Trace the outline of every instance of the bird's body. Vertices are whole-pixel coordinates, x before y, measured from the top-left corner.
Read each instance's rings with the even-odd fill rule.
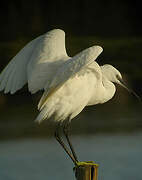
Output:
[[[112,98],[115,92],[115,87],[113,82],[120,83],[117,79],[117,75],[121,79],[121,74],[113,66],[109,65],[100,66],[95,60],[102,51],[102,48],[99,46],[93,46],[81,52],[72,58],[67,55],[65,47],[65,33],[59,29],[55,29],[45,34],[40,36],[27,44],[10,62],[3,71],[0,76],[0,90],[4,90],[5,94],[9,92],[12,94],[23,87],[27,82],[30,93],[34,93],[39,90],[44,89],[44,93],[39,103],[38,108],[41,112],[36,119],[36,121],[40,122],[53,116],[55,121],[63,121],[68,118],[70,120],[80,113],[84,108],[86,106],[93,105],[106,102]]]
[[[111,99],[114,95],[116,90],[114,83],[124,86],[122,83],[122,77],[119,71],[110,65],[105,65],[101,66],[95,61],[97,57],[101,54],[102,50],[101,46],[93,46],[89,48],[84,50],[73,57],[69,57],[66,52],[65,45],[65,32],[59,29],[54,30],[50,31],[45,34],[40,36],[29,43],[13,58],[0,75],[0,90],[4,90],[5,93],[9,93],[13,94],[20,89],[27,83],[28,83],[29,92],[34,93],[41,89],[45,90],[43,94],[38,105],[38,108],[40,112],[36,119],[37,122],[40,122],[53,116],[54,121],[61,123],[68,119],[69,121],[79,114],[83,110],[85,106],[87,106],[104,103]],[[59,135],[58,128],[54,135],[64,149],[76,164],[77,158],[68,137],[68,134],[64,131],[71,150],[72,152],[72,156],[65,146]]]
[[[71,78],[67,81],[51,96],[48,99],[45,106],[37,118],[36,121],[40,121],[42,119],[47,118],[47,119],[54,115],[54,121],[63,121],[68,118],[71,120],[83,110],[85,106],[88,106],[106,102],[107,101],[112,98],[115,92],[115,88],[114,84],[103,77],[102,74],[101,67],[95,62],[94,62],[88,66],[80,71],[72,78]]]
[[[93,103],[92,100],[93,94],[95,89],[97,90],[95,87],[97,80],[93,73],[91,69],[92,67],[90,69],[88,68],[84,70],[85,69],[82,70],[78,73],[72,78],[70,78],[67,82],[63,84],[63,86],[56,91],[51,97],[49,97],[47,102],[44,108],[37,119],[38,120],[43,119],[43,118],[46,113],[48,118],[54,115],[54,120],[57,121],[62,121],[68,118],[71,119],[73,118],[81,112],[85,106],[91,104],[89,103]],[[92,81],[93,79],[93,83]]]

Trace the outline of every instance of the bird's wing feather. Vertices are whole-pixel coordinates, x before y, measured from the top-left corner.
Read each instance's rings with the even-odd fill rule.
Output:
[[[65,32],[59,29],[54,29],[56,30],[49,31],[44,37],[41,41],[35,48],[30,61],[28,65],[28,84],[29,90],[33,93],[41,89],[44,89],[45,84],[49,82],[54,76],[57,70],[64,61],[68,58],[65,47]]]
[[[50,83],[49,85],[48,83],[46,87],[45,85],[45,91],[38,105],[38,109],[40,110],[45,106],[47,99],[63,85],[68,79],[73,77],[78,72],[83,68],[90,64],[91,63],[99,56],[103,49],[99,46],[94,46],[87,49],[86,49],[72,58],[71,58],[62,65],[58,70],[54,78]]]
[[[67,56],[65,48],[65,32],[59,29],[55,29],[55,30],[50,31],[45,34],[40,36],[27,44],[10,62],[2,72],[0,75],[0,91],[4,90],[5,94],[6,93],[10,92],[12,94],[16,92],[16,91],[20,89],[28,82],[29,91],[33,93],[39,90],[44,88],[45,82],[48,82],[52,77],[59,65],[61,64],[62,60],[59,59],[66,59],[63,57]]]
[[[32,53],[34,48],[41,38],[42,37],[39,37],[29,43],[21,50],[20,51],[9,63],[5,68],[0,75],[0,91],[4,90],[5,94],[6,93],[10,92],[12,94],[16,92],[16,91],[20,89],[26,84],[27,80],[27,65]]]

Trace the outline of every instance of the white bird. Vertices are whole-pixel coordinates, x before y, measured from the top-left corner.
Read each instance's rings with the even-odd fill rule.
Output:
[[[4,93],[10,93],[12,94],[23,87],[28,82],[28,88],[31,93],[35,93],[39,90],[44,89],[44,92],[38,105],[38,108],[40,112],[36,119],[37,122],[40,122],[53,116],[53,120],[62,126],[64,130],[65,135],[69,144],[72,154],[70,152],[65,145],[60,137],[58,128],[56,129],[55,136],[64,149],[75,163],[78,161],[68,136],[68,130],[67,132],[68,123],[83,110],[85,106],[87,106],[104,103],[111,99],[114,95],[116,90],[114,83],[116,83],[124,87],[126,86],[122,82],[122,77],[120,72],[111,65],[107,65],[99,66],[95,59],[100,55],[103,50],[101,46],[93,46],[86,49],[81,52],[73,57],[69,57],[66,52],[65,45],[65,34],[63,30],[58,29],[54,29],[42,35],[28,43],[10,62],[2,72],[0,76],[0,91],[4,90]]]

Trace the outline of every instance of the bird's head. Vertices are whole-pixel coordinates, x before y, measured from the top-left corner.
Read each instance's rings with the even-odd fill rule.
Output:
[[[138,99],[141,101],[139,96],[130,88],[128,88],[128,84],[127,86],[123,79],[121,73],[115,68],[111,65],[107,64],[102,66],[101,65],[102,75],[110,81],[119,85],[126,89],[126,90],[132,94]]]
[[[122,76],[120,72],[115,68],[111,65],[107,64],[106,64],[102,66],[101,67],[103,77],[108,78],[106,79],[112,82],[115,83],[122,85],[121,84],[120,80],[121,82],[122,80]]]

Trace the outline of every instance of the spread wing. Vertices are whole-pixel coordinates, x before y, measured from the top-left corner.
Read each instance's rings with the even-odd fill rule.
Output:
[[[55,30],[50,31],[45,34],[40,36],[29,43],[13,58],[2,72],[0,75],[0,91],[4,90],[5,94],[6,93],[10,92],[12,94],[16,92],[16,91],[20,89],[28,82],[29,92],[30,90],[33,94],[34,93],[39,90],[44,88],[45,82],[47,82],[52,79],[51,78],[62,62],[66,60],[67,56],[65,48],[65,32],[59,29],[55,29]]]
[[[41,110],[42,110],[46,103],[47,99],[63,85],[68,79],[72,77],[83,68],[84,68],[95,60],[100,54],[103,50],[100,46],[94,46],[87,49],[86,49],[72,58],[71,58],[62,65],[58,70],[55,76],[52,81],[45,86],[45,91],[38,105],[38,109]]]
[[[5,68],[0,75],[0,88],[1,92],[3,89],[5,93],[11,92],[9,93],[13,94],[14,93],[21,88],[27,83],[27,65],[30,59],[32,53],[35,47],[38,43],[42,37],[38,37],[38,38],[34,40],[29,43],[13,58]]]

